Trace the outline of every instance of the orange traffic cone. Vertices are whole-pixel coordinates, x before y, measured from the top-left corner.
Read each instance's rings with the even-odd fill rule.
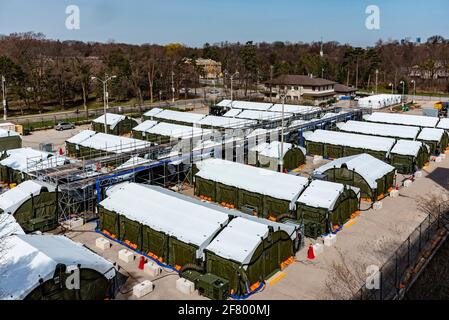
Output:
[[[141,256],[139,264],[139,267],[137,267],[141,270],[145,269],[144,268],[145,262],[145,258],[142,256]]]
[[[314,260],[315,258],[313,245],[311,243],[308,250],[308,259],[310,260]]]

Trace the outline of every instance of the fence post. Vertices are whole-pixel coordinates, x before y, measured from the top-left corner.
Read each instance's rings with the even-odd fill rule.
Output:
[[[422,245],[422,222],[419,226],[419,250],[421,253]]]
[[[431,222],[431,216],[429,213],[428,220],[429,220],[428,223],[427,239],[428,242],[430,240],[430,236]]]
[[[408,260],[408,269],[410,266],[410,261],[411,263],[410,258],[410,235],[407,240],[407,244],[408,248],[407,250]]]

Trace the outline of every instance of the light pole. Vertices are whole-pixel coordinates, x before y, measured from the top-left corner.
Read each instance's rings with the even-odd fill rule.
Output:
[[[4,114],[3,119],[5,122],[7,119],[7,109],[6,92],[6,80],[4,76],[2,74],[1,79],[2,85],[3,103]]]
[[[281,124],[281,140],[280,159],[280,170],[282,174],[284,171],[283,157],[284,151],[284,117],[285,103],[286,93],[282,92],[280,95],[280,96],[282,100],[282,111],[281,115],[282,119]]]
[[[378,93],[378,79],[379,71],[377,68],[375,74],[376,72],[376,96]]]
[[[175,73],[172,71],[171,75],[172,79],[171,77],[172,81],[172,101],[174,104],[175,100],[175,94],[174,81],[174,77]]]
[[[389,85],[391,88],[391,93],[393,96],[394,92],[394,87],[393,83],[390,83]]]
[[[90,78],[93,80],[97,80],[103,83],[104,109],[104,120],[105,134],[109,133],[108,132],[107,123],[107,114],[108,104],[108,100],[107,83],[111,80],[117,78],[117,76],[113,76],[107,77],[109,76],[105,75],[105,79],[102,79],[94,76]]]
[[[239,75],[239,72],[237,71],[230,77],[231,85],[231,109],[233,106],[233,81],[234,77]]]
[[[416,82],[417,81],[413,80],[410,82],[413,83],[414,87],[413,104],[414,102],[415,104],[416,94]]]
[[[403,109],[405,105],[404,104],[405,88],[405,81],[400,81],[400,83],[402,86],[403,91],[402,98],[402,103]]]

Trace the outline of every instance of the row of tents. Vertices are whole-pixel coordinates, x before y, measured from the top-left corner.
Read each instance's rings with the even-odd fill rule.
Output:
[[[402,97],[401,95],[393,94],[381,94],[377,95],[373,95],[368,97],[360,98],[358,101],[358,106],[361,108],[365,108],[380,109],[400,104],[402,101]]]
[[[347,222],[353,214],[359,210],[360,198],[360,190],[349,183],[345,185],[333,182],[316,180],[312,181],[303,177],[275,172],[238,163],[216,159],[209,159],[196,164],[196,172],[194,180],[195,195],[202,199],[220,204],[225,207],[237,209],[248,214],[274,221],[281,221],[288,219],[303,222],[305,229],[305,236],[315,238],[327,233],[333,232],[336,225],[341,226]]]
[[[0,284],[0,300],[101,300],[115,297],[116,291],[117,272],[115,266],[110,262],[94,253],[87,248],[63,236],[26,234],[12,216],[3,212],[0,216],[0,238],[2,242],[2,260],[0,264],[1,279]],[[73,279],[75,273],[78,279]]]
[[[158,187],[133,183],[127,183],[113,187],[108,192],[108,197],[99,204],[99,230],[111,237],[126,243],[156,260],[184,272],[193,265],[195,270],[214,275],[229,281],[231,293],[241,295],[248,293],[255,284],[267,279],[282,267],[283,263],[289,260],[299,248],[301,240],[300,227],[296,224],[283,224],[245,215],[235,210],[226,209],[210,204]]]

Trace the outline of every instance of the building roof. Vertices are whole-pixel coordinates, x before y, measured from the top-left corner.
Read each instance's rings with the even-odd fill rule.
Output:
[[[356,134],[332,131],[322,130],[317,130],[313,133],[306,137],[306,140],[314,142],[331,144],[356,148],[367,149],[377,151],[389,152],[395,143],[395,139],[371,136]]]
[[[172,192],[163,192],[160,188],[156,188],[151,186],[133,183],[129,183],[122,186],[119,190],[115,190],[111,195],[99,204],[106,209],[125,216],[129,219],[143,224],[155,230],[177,238],[177,239],[186,243],[195,245],[199,247],[198,258],[202,258],[202,250],[209,244],[212,239],[228,222],[228,216],[222,212],[201,205],[197,203],[184,200],[179,197],[170,196]],[[139,202],[134,200],[139,198]]]
[[[269,232],[268,226],[257,222],[248,220],[240,217],[237,217],[231,221],[225,229],[208,245],[206,249],[223,258],[235,261],[242,264],[246,264],[250,262],[251,259],[261,242],[268,236]]]
[[[344,185],[342,184],[319,180],[313,180],[310,184],[298,199],[298,203],[301,203],[311,207],[318,208],[324,208],[332,211],[340,196],[344,190]]]
[[[129,138],[123,137],[107,134],[101,133],[97,133],[97,134],[86,140],[80,143],[81,146],[98,150],[110,152],[115,153],[120,153],[132,151],[151,146],[151,143],[145,141]]]
[[[419,141],[403,140],[398,140],[397,142],[391,151],[391,154],[396,154],[400,155],[413,156],[415,157],[418,156],[419,152],[423,145],[423,143]]]
[[[305,75],[282,75],[274,79],[267,81],[266,84],[279,85],[287,85],[310,86],[323,86],[332,85],[336,83],[330,80],[319,78],[315,78]]]
[[[218,182],[226,185],[235,187],[263,195],[266,195],[278,199],[290,201],[294,207],[294,202],[299,195],[309,183],[308,179],[302,177],[285,174],[272,171],[266,169],[258,168],[238,163],[219,159],[209,159],[196,164],[199,171],[196,175],[201,178]]]
[[[345,85],[337,83],[335,83],[334,87],[334,91],[337,93],[353,93],[357,91],[357,88],[351,87],[349,87]]]
[[[396,138],[409,139],[415,140],[418,135],[420,131],[419,127],[406,126],[398,125],[391,125],[387,124],[356,121],[351,120],[338,126],[341,131],[350,132],[364,134]]]
[[[97,132],[90,130],[84,130],[72,137],[65,141],[72,144],[79,144],[84,141],[97,134]]]
[[[106,117],[106,124],[111,127],[112,131],[117,125],[117,124],[126,119],[127,117],[123,115],[114,114],[110,113],[106,113],[106,115],[103,115],[96,119],[91,122],[102,124],[104,124],[105,123],[105,119]]]
[[[2,267],[2,281],[0,281],[0,299],[9,300],[18,300],[23,299],[40,285],[39,280],[41,279],[45,282],[53,278],[57,264],[63,264],[69,267],[81,265],[81,268],[86,268],[95,270],[109,279],[115,278],[116,272],[112,263],[101,257],[85,247],[63,236],[41,235],[15,235],[6,239],[7,250],[4,258],[6,262]]]
[[[301,114],[307,114],[319,111],[322,110],[318,107],[309,106],[293,105],[284,105],[284,113]],[[269,110],[269,111],[274,112],[282,112],[282,108],[283,108],[282,104],[274,104]]]
[[[353,170],[365,179],[372,189],[377,189],[377,180],[384,177],[385,175],[394,171],[396,168],[368,154],[361,154],[359,155],[351,156],[338,159],[331,162],[315,170],[315,174],[324,174],[328,170],[335,168],[341,168],[344,164],[349,170]]]
[[[25,202],[33,196],[38,196],[40,193],[42,188],[45,187],[51,192],[55,190],[55,188],[47,183],[36,180],[28,180],[9,190],[0,195],[0,209],[2,209],[4,213],[14,214],[17,209]]]
[[[423,127],[428,127],[432,128],[436,127],[439,121],[439,118],[433,117],[414,115],[405,114],[387,113],[383,113],[377,112],[370,115],[365,115],[364,118],[366,121],[373,122],[377,122],[391,124],[405,125]]]
[[[132,129],[134,131],[145,132],[153,127],[159,123],[156,121],[148,120],[146,121],[145,121],[140,124]]]

